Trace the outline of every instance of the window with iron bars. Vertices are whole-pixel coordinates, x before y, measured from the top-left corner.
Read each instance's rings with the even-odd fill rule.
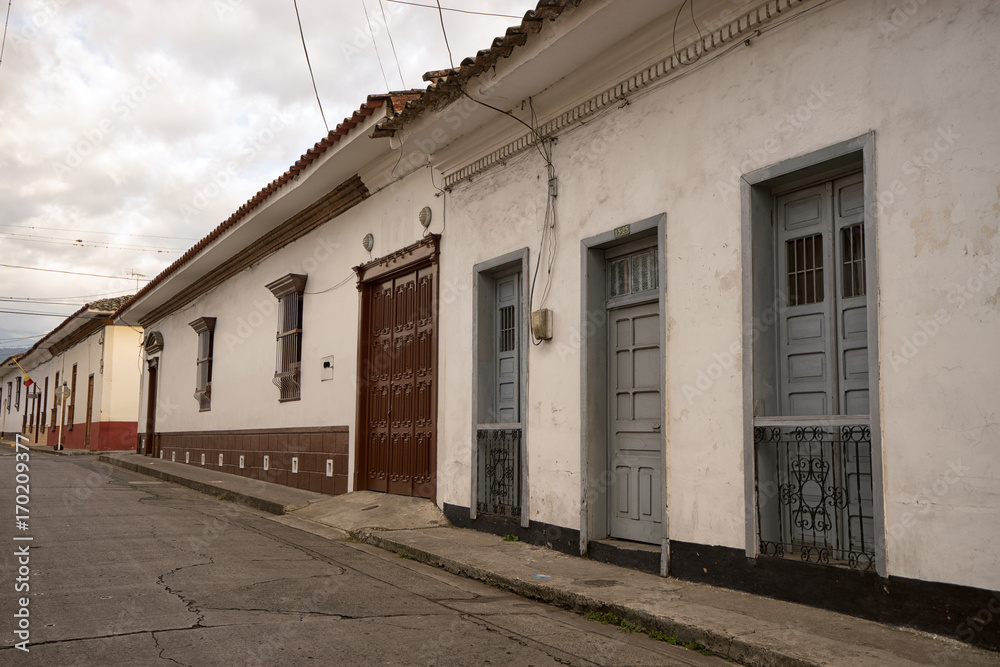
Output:
[[[189,323],[198,335],[198,346],[196,366],[196,388],[194,396],[198,400],[200,411],[209,411],[211,407],[211,392],[214,344],[214,332],[216,317],[201,317]]]
[[[288,274],[266,286],[278,300],[278,326],[276,338],[276,364],[273,382],[279,389],[279,402],[299,400],[301,395],[301,365],[302,345],[303,295],[307,276],[300,274]]]

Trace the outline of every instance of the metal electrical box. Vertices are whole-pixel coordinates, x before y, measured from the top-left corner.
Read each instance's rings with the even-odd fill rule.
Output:
[[[548,309],[541,309],[531,313],[531,326],[534,337],[539,340],[548,340],[552,338],[552,312]]]

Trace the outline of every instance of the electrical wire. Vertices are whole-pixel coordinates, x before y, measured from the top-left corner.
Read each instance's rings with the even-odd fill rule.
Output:
[[[443,14],[443,10],[440,3],[440,0],[436,0],[442,32],[449,58],[451,69],[455,68],[451,50],[444,23]]]
[[[430,176],[432,187],[438,191],[438,196],[442,196],[442,226],[439,235],[443,235],[446,227],[446,217],[447,191],[437,186],[434,180],[434,168],[428,159],[427,167],[430,171]],[[429,231],[425,230],[425,236]]]
[[[84,302],[73,302],[57,300],[46,300],[26,299],[22,299],[11,297],[0,297],[0,303],[33,303],[43,305],[53,305],[76,306],[84,305]]]
[[[331,287],[326,289],[313,292],[307,291],[303,293],[313,295],[326,293],[337,289],[348,283],[348,282],[357,275],[353,272],[344,279]]]
[[[394,58],[401,83],[403,89],[406,89],[405,82],[398,59],[389,27],[388,20],[386,16],[382,0],[378,0],[381,13],[383,18],[383,22],[386,27],[386,31]]]
[[[8,26],[12,0],[9,0],[7,10],[2,41],[0,41],[0,63],[2,63],[3,52],[4,50],[7,31]]]
[[[459,88],[460,92],[470,100],[476,103],[498,112],[511,118],[517,121],[528,128],[535,140],[534,145],[548,165],[550,160],[542,148],[543,141],[539,133],[536,128],[509,112],[472,97],[468,94],[464,88]]]
[[[365,0],[360,0],[363,8],[373,45],[382,75],[386,88],[387,93],[390,89],[390,88],[377,46],[377,42],[375,38],[367,8],[365,4]]]
[[[438,8],[445,11],[475,15],[516,19],[521,20],[522,16],[483,12],[443,7]],[[434,5],[428,5],[400,0],[384,0],[387,2],[404,5],[434,9]]]
[[[689,8],[693,25],[698,32],[699,37],[699,41],[703,43],[704,38],[696,21],[693,6],[693,0],[684,0],[678,9],[673,26],[672,35],[672,47],[675,54],[677,53],[676,42],[676,31],[679,18],[685,5],[689,3]],[[694,58],[686,62],[681,61],[678,56],[678,63],[682,65],[686,65],[694,63],[699,59],[701,54],[699,52]]]
[[[26,300],[31,300],[43,302],[49,300],[61,300],[84,299],[89,299],[103,297],[123,296],[129,293],[119,290],[118,291],[96,294],[82,295],[51,297],[0,297],[4,299],[15,299],[22,298]]]
[[[298,8],[297,7],[297,0],[293,0],[293,4],[298,24],[302,44],[316,98],[324,125],[329,134],[329,127],[321,103],[307,48]]]
[[[0,224],[0,227],[51,231],[72,232],[80,234],[93,234],[119,236],[137,237],[187,241],[198,241],[198,238],[137,234],[132,233],[114,232],[87,230],[81,230],[70,228],[57,228],[29,225],[20,225]]]
[[[70,314],[50,313],[46,312],[24,311],[0,309],[0,313],[10,314],[25,315],[60,317],[65,319],[70,318],[76,318],[93,319],[92,317],[83,315],[77,316]]]
[[[118,244],[96,241],[88,241],[80,239],[63,239],[51,237],[45,238],[31,235],[0,232],[0,238],[5,238],[16,241],[80,247],[92,247],[116,250],[139,251],[162,253],[180,253],[185,249],[169,248],[161,248],[149,246],[139,246]]]
[[[16,265],[0,264],[0,267],[7,268],[30,270],[46,272],[82,276],[103,278],[125,280],[142,280],[147,281],[152,280],[147,278],[129,277],[113,276],[98,274],[75,272],[52,269],[46,269],[35,267],[20,266]]]

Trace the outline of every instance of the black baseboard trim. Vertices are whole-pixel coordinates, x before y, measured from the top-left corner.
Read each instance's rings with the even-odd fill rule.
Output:
[[[580,555],[580,535],[578,530],[530,520],[528,528],[521,527],[519,518],[488,515],[478,515],[476,519],[470,519],[470,508],[444,503],[444,514],[453,525],[463,528],[469,528],[501,536],[516,535],[519,541],[539,546],[544,546],[560,552],[572,555]]]
[[[734,589],[886,623],[905,626],[949,637],[992,650],[1000,650],[1000,592],[958,585],[894,577],[883,578],[872,572],[862,572],[781,558],[748,558],[742,549],[670,541],[670,575],[676,578]]]

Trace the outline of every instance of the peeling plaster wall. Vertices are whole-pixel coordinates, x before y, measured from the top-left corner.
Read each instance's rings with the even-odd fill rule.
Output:
[[[1000,215],[1000,136],[997,128],[1000,8],[988,1],[914,3],[914,12],[901,15],[894,1],[845,0],[821,6],[719,59],[560,135],[553,154],[558,177],[558,250],[545,306],[554,310],[555,339],[529,351],[527,437],[531,519],[576,529],[580,511],[579,395],[580,239],[666,212],[668,491],[671,539],[744,549],[747,499],[744,493],[742,359],[729,351],[742,342],[741,174],[875,130],[881,387],[889,575],[997,589],[1000,585],[1000,408],[1000,357],[996,345],[1000,312],[1000,257],[997,238]],[[456,187],[448,199],[448,224],[442,258],[443,279],[458,284],[453,307],[442,308],[442,359],[447,404],[442,401],[439,474],[443,501],[468,506],[470,497],[472,275],[474,264],[528,246],[535,264],[545,203],[545,164],[530,150]],[[535,99],[538,108],[547,106],[544,90]]]

